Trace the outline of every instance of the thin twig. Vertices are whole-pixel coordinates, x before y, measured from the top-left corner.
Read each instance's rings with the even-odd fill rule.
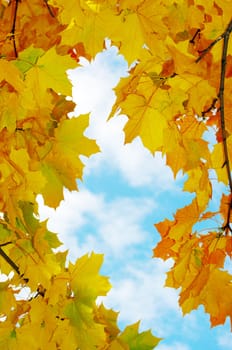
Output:
[[[196,43],[195,42],[195,40],[197,36],[200,32],[202,30],[198,29],[197,29],[194,35],[191,40],[188,41],[192,44]]]
[[[49,12],[52,17],[55,17],[54,13],[53,13],[51,8],[47,2],[47,0],[43,0],[46,5],[47,8]]]
[[[210,112],[216,108],[215,105],[216,107],[216,103],[218,99],[219,98],[214,98],[210,106],[210,108],[209,106],[206,110],[202,111],[202,116],[203,118],[206,114]]]
[[[228,39],[232,29],[231,27],[231,21],[225,31],[211,43],[205,49],[201,51],[199,51],[199,55],[201,55],[196,59],[196,63],[197,63],[211,50],[213,46],[223,39],[227,36],[228,36]]]
[[[10,241],[5,243],[0,244],[0,248],[1,247],[8,245],[13,243]]]
[[[1,247],[9,244],[13,242],[6,242],[8,243],[1,244],[0,247],[0,256],[4,257],[3,258],[13,269],[20,277],[21,278],[22,278],[25,283],[28,283],[29,279],[27,278],[23,278],[24,274],[22,274],[21,275],[20,270],[19,268],[11,258],[5,253]]]
[[[5,253],[1,247],[0,248],[0,254],[3,258],[14,270],[19,276],[21,276],[19,268],[9,256]]]
[[[209,46],[204,49],[205,50],[199,51],[199,56],[196,60],[196,63],[198,63],[211,49],[214,45],[224,38],[226,31],[224,33],[217,38],[212,42],[209,45]]]
[[[14,0],[13,4],[14,8],[14,14],[12,26],[11,33],[11,38],[12,36],[14,50],[15,58],[19,57],[18,56],[16,45],[15,36],[16,20],[17,16],[18,4],[19,0]]]

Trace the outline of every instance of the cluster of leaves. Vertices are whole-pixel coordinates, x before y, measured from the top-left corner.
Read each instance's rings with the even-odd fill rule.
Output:
[[[128,29],[132,40],[126,42],[122,35],[120,48],[128,61],[136,60],[130,71],[130,75],[122,80],[116,89],[117,98],[111,116],[118,111],[128,116],[128,121],[125,127],[125,142],[130,142],[139,135],[145,147],[153,153],[159,151],[165,156],[167,165],[172,169],[174,176],[180,171],[188,176],[182,190],[195,194],[191,204],[177,211],[173,220],[167,220],[155,225],[162,239],[154,249],[154,256],[164,259],[173,258],[174,264],[167,276],[166,285],[180,290],[179,302],[184,314],[203,305],[210,318],[212,326],[224,323],[228,316],[232,322],[232,276],[224,268],[227,258],[231,260],[232,250],[232,180],[231,175],[232,153],[232,119],[231,115],[232,99],[231,83],[232,71],[232,43],[229,39],[232,30],[231,9],[231,1],[209,0],[170,1],[166,2],[144,0],[146,1],[122,1],[118,7],[119,15],[123,17],[124,36]],[[208,206],[213,195],[213,181],[225,184],[225,191],[219,200],[218,210],[211,212]],[[195,231],[196,224],[200,222],[203,227],[210,220],[216,219],[218,223],[216,228],[207,230],[203,233]],[[217,141],[209,145],[205,137],[206,130],[210,133],[212,139]]]
[[[126,327],[122,333],[117,326],[117,313],[96,303],[97,297],[106,295],[110,288],[109,279],[99,274],[103,256],[96,254],[86,255],[77,259],[74,265],[66,260],[67,252],[56,252],[61,243],[56,234],[49,231],[45,222],[40,222],[36,199],[38,194],[42,194],[45,204],[56,209],[63,197],[63,189],[77,190],[77,179],[82,179],[83,165],[79,157],[83,155],[88,156],[99,151],[97,144],[83,135],[88,123],[88,114],[71,119],[67,116],[74,108],[74,103],[66,97],[71,96],[71,86],[65,70],[76,67],[79,55],[91,57],[85,53],[84,41],[88,41],[84,32],[84,21],[90,13],[96,14],[85,0],[82,5],[77,1],[61,1],[57,2],[41,0],[17,0],[7,1],[1,0],[0,5],[0,145],[0,271],[9,277],[0,281],[0,349],[61,349],[85,350],[98,349],[151,349],[158,344],[159,339],[153,336],[150,331],[139,333],[139,323]]]
[[[117,313],[96,304],[97,296],[106,294],[110,286],[107,278],[98,274],[103,257],[95,254],[78,258],[75,264],[67,263],[65,253],[53,251],[61,244],[56,235],[48,230],[45,222],[39,222],[36,198],[41,193],[46,204],[55,208],[63,198],[63,188],[77,190],[76,180],[82,177],[83,165],[78,155],[89,156],[99,150],[96,143],[82,135],[89,123],[86,115],[70,119],[68,115],[75,105],[66,97],[71,95],[71,88],[65,70],[76,67],[80,56],[90,59],[104,47],[105,38],[110,38],[132,67],[127,78],[122,79],[116,89],[117,98],[111,116],[119,111],[129,116],[125,129],[125,142],[131,142],[137,135],[152,153],[162,152],[175,176],[180,170],[188,176],[183,189],[196,195],[190,205],[177,211],[173,220],[166,220],[156,225],[162,239],[154,250],[154,255],[163,259],[173,258],[174,264],[168,275],[166,285],[180,289],[180,304],[185,314],[202,304],[210,315],[212,325],[222,324],[228,315],[232,320],[232,276],[223,269],[226,258],[232,255],[232,230],[231,226],[232,194],[231,166],[232,156],[231,104],[232,48],[229,39],[232,29],[230,0],[179,0],[173,1],[143,0],[0,0],[0,153],[0,213],[0,272],[7,274],[14,271],[6,281],[0,283],[0,345],[5,349],[75,349],[152,349],[160,341],[148,332],[138,333],[138,324],[128,326],[122,334],[116,325]],[[212,196],[212,172],[228,188],[219,201],[218,212],[209,211],[209,203]],[[221,222],[216,229],[202,234],[193,231],[195,224],[219,216]],[[209,146],[204,136],[207,129],[216,136],[217,143]],[[25,286],[30,287],[30,296],[26,298],[22,292]]]

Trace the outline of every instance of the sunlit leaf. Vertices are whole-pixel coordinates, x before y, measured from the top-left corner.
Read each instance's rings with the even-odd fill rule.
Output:
[[[122,334],[120,335],[120,339],[127,344],[128,344],[130,350],[135,350],[139,349],[144,350],[151,350],[155,347],[157,346],[161,339],[156,337],[152,335],[150,331],[146,331],[144,332],[138,333],[139,327],[139,323],[135,323],[135,324],[126,327]]]

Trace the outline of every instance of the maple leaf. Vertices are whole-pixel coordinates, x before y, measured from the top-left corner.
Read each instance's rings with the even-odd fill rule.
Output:
[[[65,311],[65,315],[70,321],[71,326],[73,327],[73,333],[75,337],[77,345],[81,348],[85,350],[103,346],[105,341],[105,337],[104,326],[99,324],[96,324],[93,319],[93,310],[89,307],[79,302],[78,298],[77,300],[74,300],[67,305]]]
[[[15,67],[13,63],[3,59],[1,60],[0,61],[0,81],[5,81],[9,83],[16,91],[19,91],[23,89],[24,88],[24,84],[19,70]]]
[[[98,323],[103,324],[105,328],[105,332],[107,336],[109,344],[111,342],[119,335],[120,331],[118,327],[117,322],[118,312],[116,312],[111,309],[106,309],[104,305],[100,303],[100,306],[95,309],[94,312],[94,318]]]
[[[55,142],[52,150],[45,159],[42,166],[42,172],[47,182],[41,192],[42,193],[46,204],[55,207],[58,205],[63,198],[63,186],[67,187],[70,190],[77,190],[76,178],[82,179],[83,164],[78,157],[80,155],[90,156],[90,155],[99,151],[99,149],[94,140],[90,140],[83,135],[85,129],[87,128],[89,119],[87,114],[76,118],[68,119],[61,122],[55,132]]]
[[[139,333],[139,322],[136,322],[136,323],[126,327],[123,332],[122,331],[118,338],[112,341],[109,348],[111,350],[117,350],[115,349],[124,350],[130,350],[128,349],[134,350],[138,349],[145,350],[151,350],[155,348],[158,344],[162,338],[158,338],[152,335],[151,331],[146,331]]]
[[[31,80],[35,87],[35,92],[41,90],[45,92],[47,88],[51,88],[58,93],[70,96],[71,94],[71,84],[67,78],[66,70],[76,67],[76,63],[69,55],[63,56],[57,55],[55,47],[51,49],[44,53],[43,55],[39,56],[32,68],[28,71],[27,76],[27,80]],[[56,69],[54,72],[54,61],[56,64]]]
[[[220,181],[224,183],[225,184],[227,184],[228,179],[227,176],[226,169],[224,165],[224,160],[223,147],[222,143],[217,143],[216,145],[215,143],[211,156],[212,168],[215,169],[217,175],[218,181]]]
[[[127,326],[120,336],[119,339],[128,344],[129,348],[129,349],[134,350],[138,349],[145,350],[151,350],[155,347],[157,346],[161,339],[156,337],[151,334],[151,331],[145,331],[141,333],[138,333],[139,326],[139,322],[136,323],[132,325],[128,326]]]
[[[133,112],[134,118],[130,118],[128,123],[125,127],[124,130],[127,136],[124,142],[131,142],[139,133],[144,145],[148,147],[152,152],[160,150],[163,142],[163,135],[162,131],[167,125],[162,115],[149,106],[144,98],[134,95],[130,95],[127,99],[126,104],[126,108],[122,108],[122,112],[126,114]]]
[[[111,285],[108,281],[108,278],[99,275],[99,271],[103,261],[103,255],[99,254],[91,253],[90,257],[87,254],[78,259],[74,265],[70,262],[69,267],[71,282],[70,280],[71,287],[74,292],[81,301],[82,298],[84,302],[85,299],[87,304],[92,305],[97,296],[102,295],[106,295],[109,290]]]
[[[209,201],[212,197],[212,185],[209,179],[208,174],[208,169],[202,164],[200,168],[195,168],[195,169],[188,172],[188,179],[185,183],[183,189],[186,191],[191,192],[195,192],[197,196],[197,200],[198,206],[203,212],[206,208],[209,202]]]
[[[9,280],[5,281],[7,282],[0,282],[0,311],[1,315],[7,315],[10,311],[10,309],[15,307],[16,303],[15,297],[14,296],[14,292],[11,287],[10,284]]]
[[[78,346],[84,349],[93,349],[103,344],[105,339],[104,325],[94,322],[94,314],[93,309],[95,302],[97,296],[106,294],[110,288],[110,285],[107,278],[99,275],[99,270],[102,263],[103,256],[92,253],[90,256],[86,255],[78,259],[74,265],[70,263],[69,267],[70,275],[70,287],[74,294],[69,303],[65,306],[64,315],[69,319],[71,324],[75,329],[75,336],[78,342]]]
[[[37,62],[39,57],[40,57],[44,54],[44,50],[40,48],[36,48],[32,46],[31,46],[20,52],[17,61],[14,61],[14,65],[23,73],[25,73],[34,66],[35,66]]]

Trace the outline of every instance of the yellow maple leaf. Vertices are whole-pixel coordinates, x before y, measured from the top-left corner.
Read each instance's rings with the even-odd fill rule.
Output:
[[[81,179],[84,165],[79,158],[80,155],[90,156],[90,155],[99,151],[99,149],[95,141],[89,139],[83,135],[84,131],[88,125],[89,118],[88,115],[79,116],[81,117],[63,120],[55,130],[55,141],[53,147],[44,160],[42,164],[42,173],[47,181],[41,192],[44,198],[46,204],[53,207],[57,207],[63,198],[63,188],[64,186],[70,190],[77,190],[76,178]]]
[[[14,292],[10,285],[10,281],[8,280],[4,282],[0,282],[0,314],[4,316],[8,314],[10,312],[11,308],[15,308],[16,304],[16,302]]]
[[[0,81],[6,80],[15,90],[19,91],[23,90],[24,86],[23,79],[22,81],[22,76],[20,72],[15,66],[13,63],[3,59],[1,59],[0,62]]]
[[[212,196],[212,186],[208,176],[208,169],[202,163],[201,166],[197,167],[194,169],[190,171],[188,171],[188,179],[185,183],[183,189],[186,191],[194,193],[195,192],[197,196],[197,202],[200,210],[204,211],[205,210],[208,203]]]
[[[111,309],[106,309],[104,305],[101,302],[100,306],[96,307],[94,310],[94,319],[99,323],[104,325],[105,327],[105,332],[107,336],[108,340],[109,343],[113,341],[117,336],[120,332],[119,327],[118,329],[117,322],[118,312],[116,312]]]
[[[64,308],[64,315],[69,319],[76,337],[78,346],[84,349],[94,349],[98,346],[103,346],[106,337],[103,324],[97,323],[94,319],[94,307],[97,296],[102,295],[106,295],[110,288],[110,284],[107,278],[99,275],[99,270],[103,260],[103,255],[91,253],[91,256],[85,255],[78,259],[75,264],[69,264],[70,282],[70,286],[73,296]]]
[[[227,184],[228,180],[225,164],[224,154],[223,150],[223,146],[222,143],[217,143],[216,145],[215,143],[213,150],[211,154],[211,157],[212,167],[216,172],[218,180],[219,181],[224,182],[222,183]]]
[[[95,322],[93,318],[93,309],[87,305],[86,305],[81,301],[77,298],[69,302],[66,306],[64,311],[64,315],[70,320],[71,327],[70,331],[74,334],[76,340],[77,346],[84,350],[93,350],[97,347],[103,347],[105,342],[105,335],[104,326]]]
[[[82,115],[77,118],[68,119],[61,122],[58,128],[56,129],[55,134],[57,142],[60,148],[60,151],[66,153],[74,152],[79,155],[81,154],[87,156],[89,156],[99,151],[99,148],[94,140],[89,139],[83,135],[85,130],[89,124],[89,116],[87,113],[86,115]]]
[[[58,55],[55,48],[51,48],[41,56],[39,56],[34,65],[26,73],[26,82],[28,89],[28,93],[32,96],[31,99],[32,102],[36,101],[38,106],[44,106],[48,109],[51,103],[51,96],[48,94],[47,89],[52,89],[58,93],[66,95],[71,96],[71,84],[67,76],[66,69],[76,67],[75,61],[68,55],[62,56]],[[28,107],[32,109],[33,105],[31,106],[27,98]],[[56,69],[54,71],[54,64],[56,65]],[[26,95],[24,99],[26,102]]]
[[[163,143],[163,131],[167,124],[165,119],[163,115],[156,110],[150,105],[148,105],[144,97],[130,94],[127,99],[126,103],[123,107],[123,113],[129,115],[129,120],[124,129],[126,135],[125,142],[131,142],[135,137],[139,135],[142,140],[144,145],[152,152],[154,152],[160,149]]]
[[[64,199],[63,192],[63,183],[60,177],[60,175],[59,170],[55,170],[57,169],[52,165],[47,162],[42,165],[41,169],[43,175],[47,181],[41,192],[43,196],[45,204],[55,208],[59,205],[60,201]]]
[[[76,260],[76,264],[69,263],[70,281],[71,287],[79,299],[87,300],[86,301],[87,304],[92,305],[97,296],[106,295],[109,290],[111,286],[109,282],[107,277],[100,276],[99,271],[103,261],[103,255],[99,254],[91,253],[90,257],[88,254],[87,254]]]

